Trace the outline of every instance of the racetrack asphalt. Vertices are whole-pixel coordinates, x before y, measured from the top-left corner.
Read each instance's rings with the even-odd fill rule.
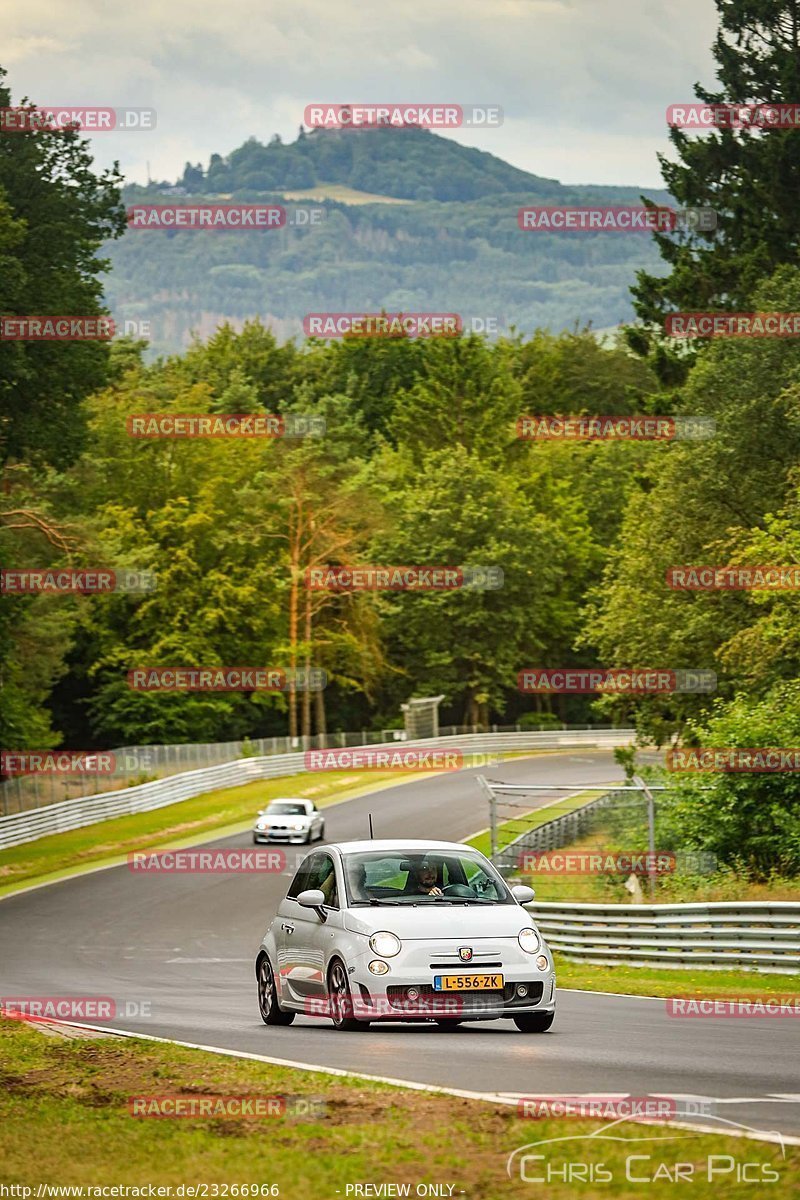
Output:
[[[339,1033],[327,1019],[298,1016],[291,1027],[265,1027],[258,1014],[253,957],[288,882],[287,874],[136,874],[124,866],[105,869],[0,900],[0,996],[98,996],[115,998],[119,1014],[107,1027],[418,1083],[509,1095],[587,1094],[674,1095],[714,1101],[721,1119],[750,1128],[800,1136],[800,1088],[797,1019],[669,1018],[664,1000],[561,990],[556,1021],[547,1035],[522,1035],[510,1021],[467,1023],[447,1033],[432,1024],[374,1024],[367,1032]],[[376,836],[461,840],[488,824],[487,802],[474,777],[482,771],[468,770],[428,777],[344,802],[326,809],[326,841],[335,842],[368,837],[367,814],[372,812]],[[621,774],[609,750],[575,750],[527,759],[512,759],[482,772],[505,782],[581,786],[618,780]],[[208,846],[251,847],[250,833],[241,833]],[[550,803],[564,792],[532,796],[530,808]],[[746,976],[748,991],[757,991],[757,976]],[[702,1123],[724,1130],[727,1126],[702,1118]]]

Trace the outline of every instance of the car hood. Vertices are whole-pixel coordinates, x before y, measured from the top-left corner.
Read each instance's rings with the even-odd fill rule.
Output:
[[[516,937],[521,929],[534,925],[531,915],[518,905],[483,905],[462,906],[432,903],[414,907],[386,906],[350,909],[345,913],[345,925],[350,931],[370,935],[379,930],[391,931],[404,941],[461,937],[480,938]]]

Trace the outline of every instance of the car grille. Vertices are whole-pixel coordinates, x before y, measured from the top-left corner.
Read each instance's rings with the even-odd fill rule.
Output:
[[[542,998],[544,984],[540,981],[526,981],[529,993],[520,999],[515,996],[516,983],[507,983],[502,990],[470,991],[436,991],[431,984],[407,985],[388,985],[386,992],[388,1001],[394,1007],[401,1009],[407,1008],[410,1003],[407,998],[407,986],[415,987],[421,998],[437,997],[441,1000],[457,997],[462,1003],[461,1014],[476,1013],[511,1002],[524,1006],[538,1003]]]
[[[466,967],[494,968],[501,969],[503,965],[501,961],[479,961],[474,958],[466,961],[458,959],[447,962],[433,962],[429,964],[431,970],[442,970],[453,971],[453,968]]]

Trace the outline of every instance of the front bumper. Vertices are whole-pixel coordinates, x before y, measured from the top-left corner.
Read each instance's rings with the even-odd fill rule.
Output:
[[[305,844],[309,836],[309,830],[305,829],[301,831],[275,830],[268,830],[252,829],[254,841],[261,843]]]
[[[406,987],[388,988],[379,994],[371,993],[364,985],[356,984],[352,992],[353,1016],[365,1020],[424,1021],[433,1020],[465,1020],[469,1021],[507,1019],[522,1014],[555,1011],[555,980],[545,984],[530,981],[527,985],[531,990],[526,998],[515,996],[515,985],[506,985],[503,992],[472,992],[462,993],[434,991],[430,985],[419,984],[414,990],[420,993],[416,999],[408,998]]]
[[[348,975],[354,1016],[366,1020],[428,1020],[435,1019],[492,1020],[530,1013],[554,1012],[556,1003],[556,981],[550,953],[544,943],[539,953],[546,953],[550,963],[548,970],[542,971],[535,966],[535,955],[529,957],[521,949],[511,950],[505,947],[499,955],[488,962],[451,963],[443,959],[434,966],[431,961],[435,949],[416,946],[414,950],[387,961],[389,972],[379,977],[368,970],[368,963],[378,957],[371,952],[358,958]],[[469,991],[438,991],[433,988],[433,976],[446,974],[470,975],[479,974],[502,974],[503,990]],[[409,987],[418,993],[416,998],[407,997]],[[521,997],[516,989],[524,986],[528,993]],[[421,969],[420,958],[425,959],[425,969]]]

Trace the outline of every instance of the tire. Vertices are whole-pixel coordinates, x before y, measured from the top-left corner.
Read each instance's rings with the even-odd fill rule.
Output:
[[[265,955],[259,962],[257,975],[259,1008],[262,1019],[266,1025],[289,1026],[293,1021],[296,1013],[282,1011],[278,1003],[273,970],[269,960]]]
[[[339,959],[335,959],[330,965],[328,975],[328,995],[331,1019],[335,1028],[341,1031],[356,1031],[368,1027],[368,1022],[362,1022],[352,1016],[352,998],[344,965]]]
[[[325,836],[325,825],[324,820],[320,825],[320,830],[317,841],[323,841]]]
[[[302,844],[306,845],[310,845],[312,840],[312,831],[310,825],[308,831],[308,832]]]
[[[526,1033],[543,1033],[550,1029],[555,1018],[555,1012],[549,1013],[541,1013],[521,1014],[513,1018],[514,1022],[519,1030]]]

